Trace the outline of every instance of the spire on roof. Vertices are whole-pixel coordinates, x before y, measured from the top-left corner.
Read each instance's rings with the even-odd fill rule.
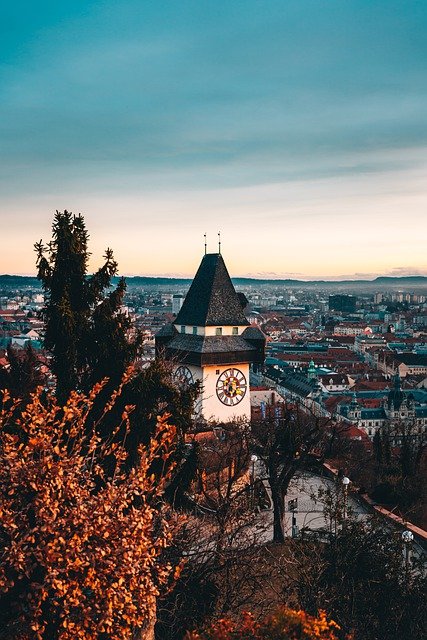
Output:
[[[244,314],[237,294],[235,290],[220,252],[215,254],[206,254],[203,258],[182,306],[175,320],[175,324],[195,326],[248,326],[249,324]]]
[[[317,369],[313,360],[310,360],[310,361],[307,373],[309,379],[316,379],[317,377]]]

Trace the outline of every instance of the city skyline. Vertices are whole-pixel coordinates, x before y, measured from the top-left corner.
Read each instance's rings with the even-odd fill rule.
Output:
[[[382,275],[427,275],[426,246],[427,92],[427,6],[416,1],[318,2],[314,0],[156,3],[126,0],[121,3],[76,1],[72,3],[24,3],[6,6],[1,28],[0,107],[0,206],[3,244],[0,259],[0,273],[35,274],[33,244],[41,238],[48,242],[55,208],[83,214],[90,234],[91,270],[101,263],[104,248],[112,246],[122,274],[192,276],[203,252],[203,233],[208,232],[208,251],[216,251],[217,231],[222,232],[223,250],[231,274],[236,277],[319,279],[367,279]]]

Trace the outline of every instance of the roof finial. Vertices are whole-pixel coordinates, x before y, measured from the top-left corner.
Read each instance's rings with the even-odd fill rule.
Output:
[[[205,256],[207,253],[207,235],[205,231],[204,236],[204,242]]]
[[[221,232],[218,232],[218,253],[221,254]]]

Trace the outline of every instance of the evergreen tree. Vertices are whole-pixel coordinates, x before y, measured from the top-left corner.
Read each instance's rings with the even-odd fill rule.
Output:
[[[125,281],[121,279],[116,289],[107,294],[113,277],[117,272],[118,266],[111,249],[106,250],[102,267],[94,275],[88,275],[88,235],[83,216],[75,216],[67,211],[61,212],[57,211],[54,218],[51,241],[46,247],[41,241],[36,243],[38,278],[42,283],[45,293],[45,303],[42,313],[45,324],[44,346],[52,353],[52,371],[56,378],[56,395],[63,404],[72,389],[87,391],[103,377],[109,377],[113,386],[117,384],[128,364],[135,358],[139,343],[128,339],[129,320],[120,311],[126,287]]]

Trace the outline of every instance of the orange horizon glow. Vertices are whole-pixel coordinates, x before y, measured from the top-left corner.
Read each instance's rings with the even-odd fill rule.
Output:
[[[101,263],[105,248],[112,247],[121,273],[152,276],[193,277],[204,251],[204,235],[206,231],[209,252],[217,252],[217,232],[222,233],[222,252],[232,277],[312,279],[372,279],[379,275],[427,275],[425,212],[427,208],[427,193],[423,171],[418,167],[411,171],[351,176],[318,180],[309,180],[225,189],[165,191],[124,194],[84,194],[77,197],[73,194],[14,199],[8,205],[0,258],[0,273],[35,274],[35,256],[32,245],[41,238],[46,242],[50,240],[53,215],[59,201],[67,203],[67,209],[84,215],[89,234],[90,270],[95,270]],[[31,211],[22,224],[21,211]]]

